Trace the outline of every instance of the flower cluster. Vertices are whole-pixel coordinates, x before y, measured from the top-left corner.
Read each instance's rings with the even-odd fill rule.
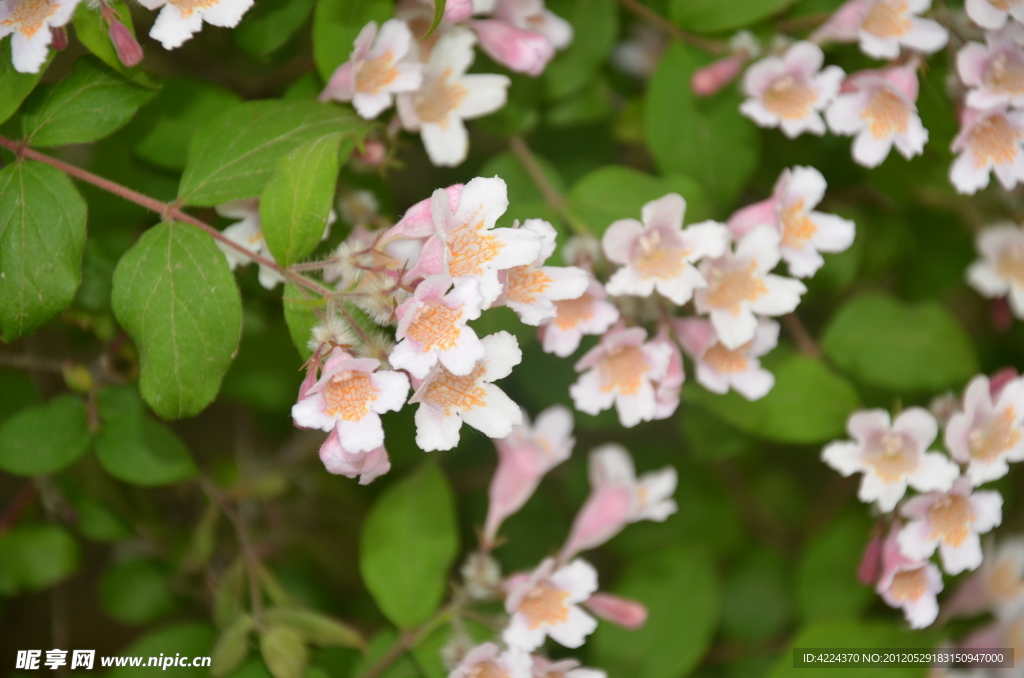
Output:
[[[862,501],[875,504],[889,524],[887,537],[878,536],[868,550],[860,572],[890,606],[902,608],[912,628],[928,627],[937,617],[939,608],[936,596],[943,588],[943,574],[931,558],[938,551],[942,568],[949,576],[978,569],[984,560],[980,537],[1002,523],[1002,496],[995,490],[976,489],[1007,474],[1009,463],[1024,459],[1024,378],[1002,373],[990,379],[982,374],[972,379],[953,413],[943,415],[945,454],[931,449],[938,436],[940,423],[930,411],[915,407],[904,410],[893,421],[883,409],[854,412],[846,426],[852,440],[829,443],[822,452],[823,460],[843,475],[862,474],[858,496]],[[909,487],[919,493],[905,499]]]

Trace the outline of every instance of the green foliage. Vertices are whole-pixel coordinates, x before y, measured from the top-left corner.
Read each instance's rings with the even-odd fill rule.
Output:
[[[186,622],[164,627],[145,634],[117,653],[122,656],[163,657],[173,657],[178,654],[192,658],[199,656],[209,656],[214,643],[214,631],[208,624],[196,622]],[[110,678],[141,678],[154,675],[154,668],[145,666],[145,660],[141,667],[116,667],[107,674]],[[197,669],[191,666],[169,666],[165,669],[161,666],[160,675],[169,678],[185,678],[197,675]]]
[[[299,634],[288,626],[273,625],[260,634],[260,649],[267,667],[275,678],[301,678],[308,662],[308,652]]]
[[[132,84],[88,55],[76,61],[74,69],[68,77],[56,83],[38,88],[25,103],[21,120],[25,138],[34,146],[45,147],[88,142],[104,138],[126,124],[140,107],[153,97],[155,91]]]
[[[370,21],[375,21],[380,24],[393,16],[393,4],[387,0],[318,0],[314,14],[313,31],[313,45],[314,57],[318,72],[324,81],[328,81],[335,69],[347,60],[353,48],[353,43],[360,30]]]
[[[614,0],[555,0],[550,3],[551,10],[567,19],[573,24],[575,32],[573,42],[546,69],[543,77],[547,96],[551,99],[559,99],[577,92],[589,81],[595,71],[607,58],[612,49],[619,30],[618,9]]]
[[[823,336],[822,346],[828,357],[844,371],[867,384],[900,392],[935,391],[963,385],[979,368],[969,337],[954,316],[939,303],[905,304],[886,294],[865,294],[850,301],[839,310]]]
[[[0,123],[6,121],[18,108],[35,87],[45,72],[49,59],[38,73],[20,73],[14,69],[11,56],[11,40],[2,40],[0,44]]]
[[[310,293],[292,283],[287,283],[284,290],[283,299],[283,307],[284,317],[292,340],[301,358],[306,361],[311,357],[312,353],[307,345],[313,328],[320,319],[316,311],[323,307],[323,302],[312,297]]]
[[[114,274],[112,303],[115,315],[139,347],[141,363],[140,388],[143,396],[157,414],[168,419],[193,416],[213,400],[238,344],[241,328],[241,305],[238,290],[224,257],[209,236],[192,226],[178,223],[163,223],[147,231],[120,261]]]
[[[78,519],[78,528],[82,535],[93,541],[100,542],[115,542],[124,539],[132,534],[131,528],[120,515],[103,503],[83,494],[74,500],[74,504]]]
[[[0,534],[0,594],[10,596],[18,593],[36,591],[48,588],[67,578],[77,570],[80,558],[79,547],[73,537],[64,529],[55,524],[20,526],[5,534]]]
[[[860,584],[857,579],[857,569],[866,543],[871,534],[869,525],[864,517],[853,514],[838,519],[806,546],[797,574],[797,601],[803,621],[807,623],[833,618],[856,618],[871,602],[872,592],[871,587]]]
[[[33,331],[56,313],[71,303],[81,278],[82,253],[85,241],[86,205],[67,176],[50,166],[30,161],[12,163],[0,170],[0,272],[0,331],[5,341],[10,341]]]
[[[359,649],[364,647],[365,643],[360,633],[353,628],[336,620],[316,612],[293,608],[275,608],[267,611],[266,616],[267,622],[273,625],[287,626],[300,635],[305,642],[320,646],[335,646]]]
[[[177,602],[171,590],[165,566],[159,560],[139,558],[113,564],[102,575],[99,586],[99,598],[105,612],[113,619],[127,624],[147,624],[165,616],[176,608]]]
[[[90,440],[85,406],[79,398],[71,395],[63,395],[43,406],[26,409],[3,423],[0,427],[0,469],[17,475],[34,476],[56,473],[69,465],[87,451]]]
[[[230,674],[242,664],[250,653],[250,634],[256,628],[251,615],[241,612],[221,633],[212,651],[211,675],[218,677]]]
[[[265,59],[280,49],[288,40],[305,22],[313,10],[315,0],[262,0],[248,12],[232,35],[237,45],[252,57],[259,59]]]
[[[685,29],[700,32],[712,32],[734,30],[765,19],[781,12],[794,2],[794,0],[744,0],[740,2],[722,2],[718,0],[670,0],[670,18]]]
[[[360,569],[364,582],[385,616],[401,628],[408,628],[425,621],[440,603],[447,587],[447,574],[457,552],[458,544],[452,495],[443,475],[434,463],[424,462],[413,474],[394,484],[377,500],[366,519],[361,535]]]
[[[72,21],[76,38],[93,54],[109,67],[121,73],[139,84],[148,85],[152,79],[141,67],[129,68],[122,64],[110,37],[108,24],[100,12],[97,12],[86,3],[78,5]],[[135,31],[129,7],[125,0],[107,0],[107,6],[116,13],[117,18],[135,36]]]
[[[722,633],[727,637],[747,642],[775,637],[786,629],[792,617],[791,596],[786,562],[780,554],[768,550],[752,549],[734,567],[726,579],[723,592]]]

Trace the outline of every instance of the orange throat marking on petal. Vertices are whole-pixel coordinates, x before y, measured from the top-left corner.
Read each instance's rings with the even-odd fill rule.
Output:
[[[390,49],[380,56],[359,64],[354,77],[354,88],[357,93],[375,94],[393,82],[399,75],[399,71],[395,62],[395,57]]]
[[[1013,406],[1009,406],[982,426],[971,431],[968,438],[968,445],[971,458],[984,463],[989,463],[994,461],[1017,446],[1024,439],[1024,435],[1016,424],[1016,411]]]
[[[912,23],[907,0],[876,0],[864,14],[861,24],[861,29],[870,34],[882,38],[897,38],[904,35],[912,30]]]
[[[947,495],[935,503],[928,509],[927,516],[932,529],[931,539],[940,539],[944,543],[954,547],[960,547],[970,534],[970,528],[974,518],[973,512],[968,498],[961,495]]]
[[[756,261],[750,261],[747,265],[713,269],[709,277],[707,298],[709,305],[713,308],[727,311],[737,316],[742,309],[743,303],[751,303],[768,293],[767,284],[757,271]]]
[[[595,313],[594,308],[595,299],[590,294],[585,294],[576,299],[554,301],[557,314],[552,322],[560,329],[565,331],[576,327],[580,324],[594,317]]]
[[[499,666],[493,660],[487,660],[475,664],[467,673],[467,678],[510,678],[509,672]]]
[[[863,109],[861,116],[868,124],[868,128],[875,139],[886,139],[898,134],[903,134],[907,132],[911,117],[911,110],[907,103],[895,92],[885,87],[878,90],[872,97],[868,105]]]
[[[868,445],[865,462],[883,482],[890,483],[897,482],[915,469],[918,464],[918,456],[913,449],[909,449],[902,435],[887,431],[875,444]]]
[[[800,249],[816,234],[818,229],[804,208],[806,202],[800,198],[784,208],[781,212],[780,217],[783,227],[781,246]]]
[[[438,372],[423,392],[421,399],[443,409],[445,415],[450,416],[457,411],[468,411],[478,407],[486,407],[486,391],[478,382],[483,373],[485,368],[483,364],[478,364],[470,374],[463,376],[452,375],[446,368],[441,367]]]
[[[644,375],[650,370],[641,347],[634,345],[628,345],[615,348],[600,360],[599,371],[601,378],[601,390],[605,392],[616,391],[623,395],[632,395],[638,392],[643,382]]]
[[[485,265],[497,257],[504,247],[497,236],[487,231],[482,221],[476,224],[466,223],[449,233],[446,240],[451,256],[449,263],[449,273],[453,278],[473,276],[481,276],[485,271]]]
[[[721,374],[731,374],[743,372],[749,369],[749,361],[744,352],[749,346],[749,342],[735,350],[731,350],[718,343],[715,344],[705,352],[700,361],[708,365],[717,372]]]
[[[993,115],[979,122],[971,131],[969,135],[969,144],[974,156],[976,168],[985,168],[990,163],[996,165],[1005,165],[1013,163],[1018,151],[1017,144],[1023,135],[1019,130],[1015,129],[1005,115]]]
[[[685,258],[691,253],[687,250],[663,242],[660,231],[654,229],[638,237],[637,248],[634,252],[634,265],[644,279],[651,278],[666,280],[678,277],[684,270],[686,263]]]
[[[775,80],[764,93],[762,99],[763,105],[771,112],[785,120],[800,120],[807,116],[812,110],[819,97],[817,92],[814,88],[802,81],[790,75],[785,75]]]
[[[995,264],[998,273],[1004,278],[1012,281],[1017,286],[1024,286],[1024,246],[1018,245],[1012,245],[1002,252],[999,256]]]
[[[565,602],[569,595],[569,592],[558,589],[550,584],[542,582],[527,593],[520,604],[518,610],[526,618],[528,626],[531,630],[544,626],[550,626],[567,622],[569,615],[569,605]]]
[[[446,119],[452,111],[458,108],[469,92],[466,88],[451,77],[450,69],[428,82],[415,97],[415,105],[418,118],[424,123],[439,123]]]
[[[989,64],[983,75],[983,83],[992,90],[1015,96],[1024,93],[1024,64],[1020,60],[1008,57],[1006,53],[1000,53]]]
[[[345,421],[358,421],[364,418],[370,411],[370,406],[377,398],[379,391],[373,385],[369,374],[361,371],[346,371],[332,377],[323,389],[322,393],[327,405],[325,412],[330,416],[339,418]]]
[[[168,3],[178,8],[181,14],[182,18],[190,18],[195,11],[209,8],[219,4],[221,0],[168,0]]]
[[[988,3],[997,9],[1004,11],[1009,11],[1011,7],[1020,0],[988,0]]]
[[[1014,600],[1024,591],[1024,580],[1021,576],[1019,564],[1010,558],[1003,557],[996,561],[995,565],[989,570],[987,578],[987,589],[989,602],[995,604],[1005,601]]]
[[[888,591],[897,603],[912,602],[919,600],[928,593],[928,581],[926,565],[915,569],[896,572]]]
[[[552,279],[540,269],[531,265],[511,268],[507,271],[508,291],[508,299],[513,302],[525,304],[532,304],[552,285]]]
[[[424,353],[434,350],[450,350],[456,345],[462,334],[458,321],[463,317],[460,309],[452,309],[440,302],[434,301],[425,303],[418,311],[415,318],[406,330],[406,335],[421,344]]]
[[[22,0],[14,3],[13,10],[8,18],[0,22],[0,26],[12,26],[26,38],[31,38],[40,30],[46,28],[48,19],[56,13],[59,4],[54,5],[50,0]]]

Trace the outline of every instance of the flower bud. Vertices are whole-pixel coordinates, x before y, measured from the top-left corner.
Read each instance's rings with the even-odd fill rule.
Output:
[[[353,153],[353,160],[369,167],[377,167],[386,159],[387,153],[386,147],[381,141],[374,139],[365,141],[363,150],[356,149]]]
[[[858,568],[858,580],[863,584],[869,586],[874,586],[877,582],[881,573],[883,535],[883,531],[880,524],[872,538],[867,545]]]
[[[576,516],[568,539],[560,555],[561,562],[565,562],[581,551],[591,549],[603,544],[620,532],[629,522],[632,513],[634,497],[631,488],[621,485],[608,485],[594,491]]]
[[[472,26],[478,37],[482,49],[493,59],[513,71],[533,76],[540,75],[554,55],[555,49],[550,40],[539,33],[518,28],[506,22],[497,20],[480,20],[472,22]]]
[[[1012,367],[1005,367],[992,374],[989,379],[989,388],[991,397],[993,401],[997,400],[1004,387],[1019,376],[1016,369]]]
[[[591,595],[589,599],[583,602],[584,606],[598,617],[627,629],[633,630],[641,628],[645,623],[648,615],[647,608],[639,602],[610,594],[597,592]]]
[[[135,37],[127,27],[114,17],[110,21],[108,30],[110,38],[116,50],[119,60],[127,67],[134,67],[142,61],[144,54],[142,49]]]
[[[716,93],[736,78],[747,58],[747,54],[743,52],[716,61],[703,68],[697,70],[691,77],[691,87],[697,96],[710,96]]]
[[[52,40],[51,45],[56,51],[62,51],[67,47],[68,43],[67,31],[62,27],[51,27]]]

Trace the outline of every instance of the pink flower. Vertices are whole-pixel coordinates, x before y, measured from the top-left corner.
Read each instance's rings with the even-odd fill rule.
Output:
[[[710,96],[716,93],[736,78],[749,57],[747,53],[743,52],[718,59],[710,64],[695,71],[691,78],[691,87],[697,96]]]
[[[472,21],[470,25],[477,34],[482,50],[495,61],[515,72],[524,73],[531,76],[537,76],[541,74],[555,54],[555,47],[546,37],[536,32],[516,27],[504,21],[490,19]]]
[[[534,492],[543,476],[554,467],[569,458],[576,440],[572,437],[573,419],[571,411],[559,404],[541,412],[532,428],[524,413],[522,425],[514,426],[510,435],[495,442],[499,456],[499,464],[489,488],[489,506],[484,531],[484,542],[493,544],[501,524],[506,518],[519,511]]]
[[[532,663],[530,655],[525,651],[516,647],[510,647],[502,653],[494,643],[484,643],[470,650],[454,669],[448,674],[448,678],[532,678]]]
[[[407,370],[415,378],[424,378],[439,361],[453,375],[462,376],[469,374],[484,355],[484,348],[476,334],[466,323],[480,316],[479,292],[474,281],[463,281],[453,287],[451,279],[443,275],[435,275],[424,280],[415,288],[414,295],[397,307],[398,326],[396,332],[397,343],[388,360],[394,367]]]
[[[337,444],[348,453],[368,452],[384,445],[384,433],[379,415],[387,411],[399,411],[405,403],[409,388],[408,378],[403,373],[392,371],[376,371],[380,364],[379,360],[353,357],[336,348],[322,368],[320,379],[311,386],[305,383],[298,402],[292,407],[292,415],[296,426],[337,433]]]
[[[1000,619],[1014,618],[1024,612],[1024,538],[1002,539],[996,547],[989,538],[984,548],[984,557],[981,565],[957,590],[947,603],[946,613],[951,617],[956,616],[971,617],[990,610]]]
[[[345,102],[351,101],[359,115],[367,119],[373,119],[393,104],[393,94],[418,90],[423,80],[423,64],[403,61],[410,49],[413,38],[407,23],[399,19],[385,21],[378,34],[377,22],[371,21],[361,30],[355,41],[351,59],[337,68],[320,96],[320,101],[333,100]]]
[[[889,154],[893,146],[907,159],[922,153],[929,136],[917,112],[918,81],[916,76],[917,62],[913,61],[902,66],[874,71],[862,71],[849,77],[840,94],[826,112],[826,119],[831,130],[836,134],[856,137],[852,148],[853,158],[861,165],[872,168],[881,164]]]
[[[813,210],[823,199],[827,184],[821,173],[815,167],[798,167],[783,170],[777,181],[771,198],[739,210],[730,217],[728,224],[735,238],[742,238],[754,227],[765,224],[773,226],[780,234],[779,251],[782,259],[786,261],[791,275],[802,278],[813,276],[825,262],[819,252],[837,253],[848,249],[854,240],[855,226],[852,221],[833,215]]]
[[[664,379],[668,371],[671,353],[667,346],[652,342],[644,343],[648,333],[641,327],[627,328],[619,326],[606,333],[599,344],[580,359],[575,366],[576,371],[583,373],[570,388],[575,407],[582,412],[594,415],[615,405],[623,426],[631,427],[654,418],[657,408],[654,384]]]
[[[1019,22],[1024,21],[1024,4],[1016,0],[965,0],[965,6],[966,12],[970,19],[983,28],[990,30],[997,30],[1004,27],[1011,16]]]
[[[928,411],[918,407],[905,409],[890,425],[890,413],[879,409],[855,412],[847,421],[847,430],[853,441],[836,441],[825,447],[822,453],[822,460],[845,476],[858,472],[864,473],[858,495],[863,502],[876,501],[883,512],[892,511],[905,493],[908,485],[921,492],[949,490],[959,474],[959,467],[942,453],[927,451],[936,438],[938,429],[935,419]]]
[[[997,107],[983,111],[969,109],[964,113],[961,128],[952,143],[952,151],[959,154],[950,168],[950,180],[960,193],[971,194],[989,185],[990,175],[992,170],[1006,190],[1012,190],[1020,180],[1024,180],[1024,154],[1021,147],[1024,142],[1024,111],[1007,111],[1005,107]]]
[[[654,382],[656,404],[653,420],[659,420],[666,419],[672,416],[678,408],[681,388],[685,380],[685,373],[681,354],[679,348],[669,337],[669,330],[667,325],[662,325],[650,344],[656,346],[664,346],[669,353],[668,367],[665,374],[661,379]]]
[[[926,560],[938,549],[941,555],[944,569],[951,576],[967,570],[975,570],[982,562],[982,553],[979,535],[990,531],[1001,523],[1003,499],[999,493],[994,491],[972,492],[969,478],[959,477],[948,492],[933,492],[910,499],[901,509],[901,514],[912,520],[899,532],[898,543],[904,555],[915,560]]]
[[[591,494],[575,518],[567,541],[560,553],[560,561],[567,561],[579,552],[600,546],[616,535],[629,523],[645,520],[662,522],[678,510],[673,498],[677,484],[677,471],[671,467],[645,474],[637,478],[633,461],[626,449],[616,444],[606,444],[595,449],[590,453],[589,467]]]
[[[987,46],[976,42],[967,43],[957,54],[957,68],[963,84],[971,88],[966,99],[969,107],[982,109],[1003,105],[1024,106],[1024,54],[1020,51],[1021,27],[1016,25],[1011,29],[987,34]]]
[[[943,590],[942,574],[936,566],[928,561],[914,560],[903,555],[897,542],[898,524],[894,524],[883,547],[883,574],[876,589],[888,606],[902,608],[905,616],[911,627],[916,629],[927,627],[935,621],[938,611],[937,594]]]
[[[820,48],[811,42],[801,41],[790,46],[782,57],[767,57],[752,65],[744,74],[743,89],[748,98],[740,107],[741,112],[762,127],[780,127],[787,137],[793,138],[805,132],[821,135],[825,133],[826,127],[819,113],[829,105],[838,92],[844,76],[843,70],[837,66],[830,66],[822,70],[824,55]]]
[[[586,608],[600,618],[631,630],[639,629],[645,624],[647,617],[647,608],[639,602],[610,594],[598,592],[593,594],[588,600],[583,603]]]
[[[334,429],[320,449],[320,457],[326,469],[333,474],[343,475],[352,478],[359,477],[359,483],[364,486],[389,471],[391,467],[390,461],[385,448],[381,446],[368,451],[353,453],[346,451],[341,445],[337,430]]]
[[[777,346],[780,328],[777,322],[759,318],[754,337],[748,342],[735,349],[730,349],[721,344],[712,324],[703,318],[691,317],[674,320],[674,325],[677,336],[684,351],[693,358],[696,365],[696,379],[702,386],[715,393],[724,394],[733,389],[749,400],[761,399],[774,387],[775,379],[771,372],[761,367],[759,359]]]
[[[569,22],[547,9],[543,0],[497,0],[493,10],[493,16],[516,27],[536,32],[543,36],[558,50],[565,49],[573,41],[573,27]]]
[[[760,225],[747,232],[737,244],[734,252],[727,250],[722,257],[702,261],[700,271],[709,284],[707,288],[696,290],[695,305],[699,313],[708,314],[722,344],[727,348],[736,349],[754,339],[758,325],[757,316],[778,316],[794,311],[807,288],[800,281],[769,273],[779,262],[782,236],[774,226]]]
[[[575,659],[562,659],[554,662],[544,657],[533,655],[533,678],[607,678],[607,674],[602,670],[586,667],[582,667],[580,662]]]
[[[425,451],[448,450],[458,445],[460,428],[464,422],[492,438],[505,438],[511,433],[514,426],[522,423],[522,411],[507,395],[491,382],[508,376],[514,366],[521,362],[522,353],[514,336],[502,331],[483,338],[484,356],[467,375],[461,376],[453,374],[441,364],[436,365],[423,381],[416,385],[416,392],[409,402],[420,404],[415,416],[417,429],[416,444]]]
[[[541,238],[541,251],[536,260],[528,265],[509,268],[506,272],[503,297],[505,305],[515,311],[523,323],[537,327],[544,321],[554,318],[558,312],[556,302],[579,299],[587,289],[589,281],[588,272],[574,266],[558,267],[543,265],[554,252],[556,245],[556,231],[550,223],[540,219],[527,219],[521,229],[535,233]]]
[[[419,201],[408,209],[400,220],[391,228],[387,231],[381,239],[381,243],[388,243],[396,240],[407,239],[426,239],[436,234],[436,227],[433,220],[432,211],[433,197]],[[455,184],[443,190],[449,199],[449,211],[454,212],[457,208],[465,184]]]
[[[0,5],[0,39],[12,34],[11,43],[12,62],[16,70],[23,73],[38,73],[48,54],[48,49],[53,39],[52,27],[62,27],[70,21],[80,0],[1,0]]]
[[[588,286],[583,294],[576,299],[555,301],[556,316],[541,325],[540,334],[543,350],[561,357],[567,357],[576,351],[584,335],[601,335],[619,320],[620,314],[616,306],[606,300],[604,288],[593,275],[588,273]]]
[[[503,639],[509,646],[531,651],[539,647],[547,635],[566,647],[575,648],[582,646],[586,637],[596,629],[597,621],[578,606],[597,590],[597,573],[589,563],[578,559],[556,570],[555,559],[549,558],[543,561],[528,579],[511,588],[505,602],[506,611],[511,615],[508,627],[503,632]]]
[[[1004,223],[980,231],[976,237],[976,248],[983,258],[971,264],[967,271],[968,282],[981,294],[988,298],[1007,297],[1014,316],[1024,319],[1024,230],[1012,223]]]
[[[605,286],[609,294],[648,297],[656,290],[663,296],[680,305],[689,301],[695,288],[706,287],[706,283],[693,264],[704,257],[717,257],[722,255],[728,245],[729,235],[724,225],[711,221],[693,225],[684,230],[682,226],[686,205],[685,201],[679,194],[671,193],[659,199],[648,203],[642,209],[642,223],[634,219],[624,219],[613,222],[603,235],[602,244],[606,256],[610,261],[621,265]]]
[[[845,42],[859,41],[861,50],[867,55],[882,59],[896,59],[900,54],[901,46],[909,49],[928,54],[933,53],[943,48],[948,40],[948,33],[939,23],[917,16],[930,8],[931,0],[849,0],[835,12],[830,20],[823,25],[811,36],[811,40],[819,41],[829,39]]]
[[[968,464],[967,474],[975,486],[1000,478],[1008,472],[1008,462],[1024,461],[1024,380],[1016,378],[1006,384],[995,399],[991,394],[989,380],[985,375],[979,375],[970,382],[964,394],[963,410],[952,417],[945,431],[945,441],[952,457],[962,464]]]
[[[472,0],[450,0],[444,4],[443,21],[450,23],[458,23],[470,17],[473,13],[474,9]]]

